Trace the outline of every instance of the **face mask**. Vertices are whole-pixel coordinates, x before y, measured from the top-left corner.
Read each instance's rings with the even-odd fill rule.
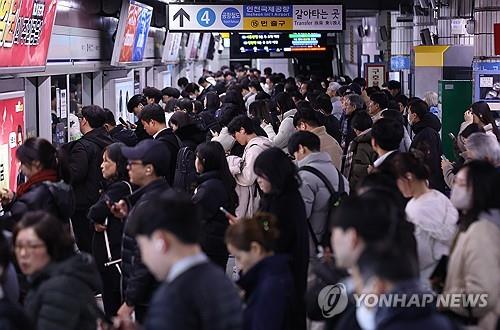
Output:
[[[356,319],[361,329],[366,330],[374,330],[376,327],[375,320],[376,308],[367,308],[363,303],[358,307],[356,309]]]
[[[467,189],[463,187],[456,186],[455,185],[451,191],[450,200],[451,202],[457,209],[462,210],[470,210],[472,206],[472,198]]]

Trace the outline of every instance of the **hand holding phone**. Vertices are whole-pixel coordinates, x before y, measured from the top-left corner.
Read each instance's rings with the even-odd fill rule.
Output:
[[[224,214],[228,220],[230,225],[233,225],[237,223],[238,222],[238,218],[225,209],[226,208],[220,207],[219,210],[224,213]]]

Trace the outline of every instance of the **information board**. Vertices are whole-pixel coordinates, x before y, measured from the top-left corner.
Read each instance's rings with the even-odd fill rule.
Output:
[[[312,4],[308,5],[271,4],[231,5],[199,5],[180,3],[170,3],[168,7],[169,31],[290,31],[342,31],[345,27],[344,17],[345,15],[343,5]]]

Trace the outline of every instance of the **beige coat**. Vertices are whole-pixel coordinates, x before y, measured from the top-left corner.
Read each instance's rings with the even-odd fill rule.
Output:
[[[236,181],[237,185],[235,190],[239,198],[239,204],[235,212],[237,218],[250,217],[257,211],[259,205],[260,197],[257,191],[257,176],[254,171],[254,164],[256,159],[261,152],[273,146],[270,140],[265,137],[258,136],[249,141],[249,142],[246,146],[242,158],[235,156],[228,156],[227,158],[230,171],[233,175]]]
[[[337,141],[331,136],[326,132],[326,128],[323,126],[315,128],[310,131],[317,135],[320,139],[320,151],[325,152],[329,154],[331,158],[333,163],[338,170],[341,170],[341,166],[343,153],[342,149]]]
[[[448,266],[446,282],[443,294],[452,293],[488,293],[487,307],[472,308],[472,315],[480,320],[477,328],[487,330],[494,329],[500,314],[500,225],[486,218],[492,215],[481,214],[478,221],[474,222],[465,232],[459,234],[454,249],[451,254]],[[464,308],[451,308],[452,311],[463,316],[468,316],[468,311]],[[500,216],[500,210],[494,210],[492,214],[496,215],[497,221]]]

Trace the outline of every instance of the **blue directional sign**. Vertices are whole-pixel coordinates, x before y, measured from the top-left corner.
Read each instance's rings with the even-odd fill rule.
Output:
[[[408,56],[392,56],[391,59],[391,70],[394,71],[409,70],[410,68],[410,57]]]
[[[240,24],[241,18],[241,14],[239,10],[235,8],[231,7],[224,9],[221,15],[221,20],[224,25],[231,28],[236,26]]]
[[[197,18],[198,24],[199,24],[203,27],[209,27],[213,25],[215,23],[216,19],[216,15],[214,11],[212,9],[204,7],[199,10],[197,14]]]

